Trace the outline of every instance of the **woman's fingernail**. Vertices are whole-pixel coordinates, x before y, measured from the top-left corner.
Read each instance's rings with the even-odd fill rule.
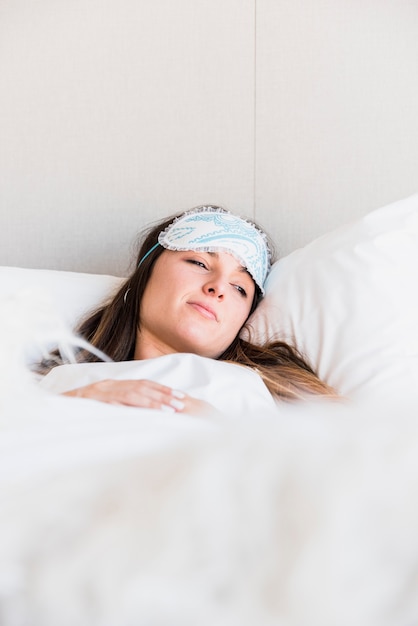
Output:
[[[168,405],[163,404],[162,403],[161,408],[162,411],[174,413],[177,410],[173,407]]]
[[[179,400],[174,399],[170,401],[170,406],[177,410],[181,410],[183,409],[185,405],[184,402],[179,401]]]
[[[183,392],[182,391],[173,389],[171,394],[177,398],[181,399],[185,398],[185,395],[187,395]]]

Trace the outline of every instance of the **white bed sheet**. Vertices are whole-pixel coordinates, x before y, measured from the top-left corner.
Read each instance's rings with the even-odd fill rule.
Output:
[[[68,364],[54,368],[40,383],[43,388],[57,393],[61,393],[102,379],[149,379],[182,391],[211,404],[228,418],[238,418],[244,414],[258,412],[261,417],[267,413],[275,411],[277,406],[261,378],[256,372],[237,364],[222,362],[188,353],[176,353],[152,359],[113,363]]]

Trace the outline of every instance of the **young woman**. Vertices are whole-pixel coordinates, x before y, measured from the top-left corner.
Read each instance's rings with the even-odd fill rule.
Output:
[[[275,399],[292,400],[306,398],[313,395],[336,396],[335,392],[319,379],[307,362],[287,343],[277,341],[257,345],[241,338],[242,330],[264,293],[264,284],[272,262],[271,246],[266,235],[254,224],[215,206],[201,206],[163,221],[150,229],[144,237],[133,272],[113,298],[82,322],[77,332],[92,345],[115,361],[143,360],[176,353],[192,353],[203,357],[236,363],[257,371]],[[105,402],[152,408],[169,407],[178,411],[191,410],[194,401],[185,394],[150,380],[108,380],[95,382],[69,391],[66,395],[95,399]],[[82,362],[99,361],[98,356],[83,350],[77,358]]]

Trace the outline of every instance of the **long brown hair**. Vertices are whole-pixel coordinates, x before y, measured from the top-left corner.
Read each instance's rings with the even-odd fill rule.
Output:
[[[113,297],[84,319],[75,332],[113,360],[120,361],[133,360],[137,333],[140,323],[140,307],[143,295],[155,262],[165,249],[158,242],[158,235],[179,215],[174,215],[149,227],[143,234],[134,269]],[[233,362],[256,370],[261,376],[273,396],[286,400],[293,400],[305,398],[310,395],[337,396],[336,392],[318,377],[302,355],[293,347],[282,341],[273,341],[260,345],[244,340],[238,335],[231,344],[217,359]],[[83,349],[78,354],[77,361],[82,362],[92,362],[99,361],[100,357],[93,353]],[[260,299],[260,292],[257,287],[250,313],[255,310]],[[274,250],[271,241],[267,238],[271,250]],[[48,370],[48,364],[44,363],[43,371]]]
[[[266,342],[262,344],[251,343],[238,336],[229,347],[219,358],[220,359],[240,364],[256,370],[273,396],[288,401],[306,399],[310,396],[315,395],[339,398],[338,393],[319,378],[307,361],[296,349],[284,341],[276,340]]]

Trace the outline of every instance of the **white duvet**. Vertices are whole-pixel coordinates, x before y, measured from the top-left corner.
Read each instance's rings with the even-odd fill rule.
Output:
[[[227,418],[238,418],[246,413],[258,413],[261,417],[276,410],[276,404],[259,375],[250,369],[235,364],[222,362],[192,354],[174,354],[152,359],[116,363],[70,364],[55,368],[42,380],[41,387],[59,393],[97,381],[108,378],[121,379],[149,379],[182,391],[211,404]]]
[[[3,356],[1,360],[0,503],[0,625],[5,626],[192,626],[409,626],[418,623],[418,423],[415,406],[406,397],[393,403],[310,403],[276,406],[256,374],[241,367],[185,355],[173,355],[158,361],[70,365],[55,369],[40,385],[31,378],[20,357],[28,313],[17,309],[1,325]],[[214,404],[225,417],[206,418],[102,404],[97,401],[63,397],[58,392],[103,376],[154,377]],[[28,312],[35,327],[36,309]]]

